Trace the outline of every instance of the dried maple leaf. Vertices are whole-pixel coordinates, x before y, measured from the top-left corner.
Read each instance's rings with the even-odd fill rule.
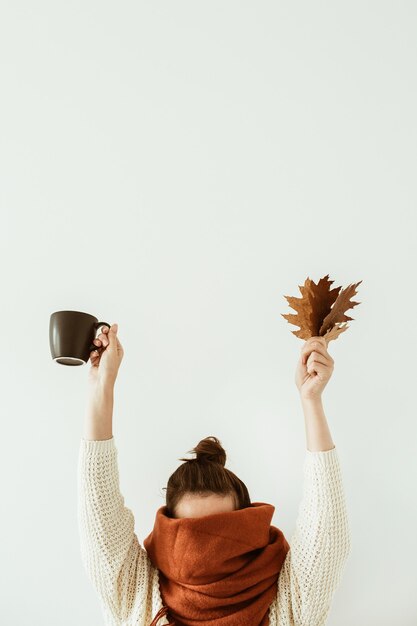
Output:
[[[350,300],[356,293],[356,287],[363,281],[350,285],[341,291],[341,287],[330,289],[330,285],[335,281],[329,281],[329,275],[325,275],[316,285],[308,276],[303,286],[298,286],[303,297],[284,296],[287,300],[290,307],[297,311],[297,314],[281,314],[289,323],[299,326],[300,329],[291,333],[302,339],[308,339],[313,336],[324,336],[327,342],[335,339],[348,328],[347,321],[355,319],[345,315],[345,311],[361,303]]]

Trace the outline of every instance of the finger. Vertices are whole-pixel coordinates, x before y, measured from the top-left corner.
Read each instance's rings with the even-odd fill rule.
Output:
[[[311,343],[316,341],[320,342],[324,345],[328,345],[327,344],[325,337],[321,336],[312,336],[305,341],[305,344]]]
[[[301,349],[301,359],[303,363],[306,362],[307,356],[313,352],[313,351],[332,361],[332,358],[328,352],[327,347],[323,345],[322,341],[309,341],[304,344]]]
[[[321,358],[322,362],[326,362],[331,359],[330,355],[319,347],[306,347],[301,354],[301,361],[303,364],[307,362],[310,357]]]
[[[307,370],[312,364],[320,364],[326,367],[328,367],[331,365],[326,361],[324,361],[322,356],[312,353],[306,362],[306,366]]]
[[[305,342],[301,347],[300,350],[302,351],[309,347],[315,346],[317,347],[321,347],[327,350],[327,343],[324,337],[318,336],[308,338]]]
[[[320,373],[324,373],[328,371],[328,365],[322,363],[317,361],[312,361],[307,367],[307,371],[309,374]]]
[[[105,346],[109,345],[109,340],[107,336],[103,333],[102,333],[97,337],[95,338],[94,343],[95,345],[100,346]]]
[[[117,334],[118,326],[115,322],[108,330],[108,340],[110,349],[114,349],[118,347],[117,340]]]
[[[313,363],[317,363],[325,367],[332,369],[334,368],[334,363],[332,358],[330,361],[325,357],[324,356],[314,352],[307,358],[306,359],[306,367],[307,367]]]
[[[318,336],[319,337],[313,337],[305,341],[305,343],[301,346],[301,350],[305,349],[306,347],[313,346],[320,346],[325,349],[327,350],[327,344],[326,340],[322,337]]]
[[[332,368],[334,367],[334,363],[333,359],[327,357],[320,354],[315,351],[314,351],[307,357],[305,357],[305,367],[307,368],[313,363],[317,363],[322,365],[328,368]]]
[[[97,350],[94,350],[90,352],[90,359],[93,366],[99,359],[99,354]]]
[[[105,326],[102,327],[102,332],[97,336],[93,342],[94,344],[98,346],[102,345],[105,347],[110,344],[109,343],[109,338],[107,334],[108,330],[109,329]]]

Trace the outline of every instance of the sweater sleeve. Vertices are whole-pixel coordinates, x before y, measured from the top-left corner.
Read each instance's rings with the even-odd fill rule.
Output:
[[[331,601],[340,579],[351,548],[350,531],[340,466],[336,447],[327,451],[311,451],[307,449],[303,468],[303,492],[294,532],[289,542],[290,548],[280,573],[278,585],[276,613],[278,626],[324,626],[331,606]]]
[[[112,625],[129,624],[148,625],[160,606],[160,599],[155,594],[158,573],[151,563],[146,551],[140,544],[134,530],[134,517],[132,511],[124,505],[124,499],[120,492],[116,445],[113,437],[107,440],[98,441],[81,439],[78,462],[78,523],[82,563],[87,574],[98,594],[106,623]]]

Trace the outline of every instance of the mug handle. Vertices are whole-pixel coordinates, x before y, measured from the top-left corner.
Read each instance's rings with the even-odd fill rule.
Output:
[[[94,325],[96,330],[101,326],[105,325],[106,326],[110,329],[111,325],[105,322],[95,322]],[[98,346],[94,346],[96,345],[92,343],[90,347],[90,351],[92,350],[96,350]]]
[[[111,325],[105,322],[98,322],[94,324],[96,328],[96,330],[101,326],[105,325],[106,326],[110,329]]]

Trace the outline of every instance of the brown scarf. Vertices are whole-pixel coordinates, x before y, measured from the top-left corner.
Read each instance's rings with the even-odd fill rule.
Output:
[[[156,615],[151,625],[155,625],[158,619],[168,612],[175,621],[169,623],[178,626],[265,626],[269,624],[269,606],[276,596],[278,578],[282,564],[290,547],[281,530],[270,524],[276,507],[268,503],[255,502],[249,507],[228,512],[212,514],[197,518],[172,518],[168,516],[166,506],[160,507],[156,514],[154,528],[144,541],[144,546],[152,563],[159,571],[159,580],[161,596],[165,606]]]

